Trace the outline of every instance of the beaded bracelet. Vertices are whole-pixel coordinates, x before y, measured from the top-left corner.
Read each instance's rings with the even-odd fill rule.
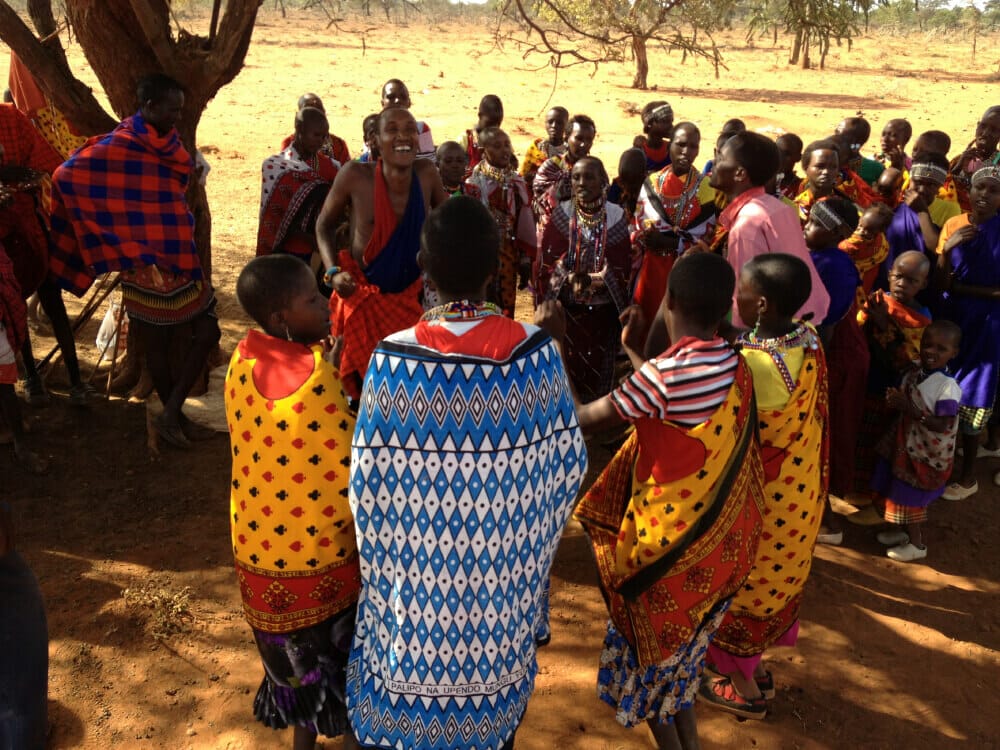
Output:
[[[334,276],[341,272],[341,268],[338,266],[330,266],[326,271],[323,278],[324,282],[327,286],[330,286]]]

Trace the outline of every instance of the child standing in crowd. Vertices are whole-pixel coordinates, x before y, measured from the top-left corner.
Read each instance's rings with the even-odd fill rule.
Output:
[[[830,301],[826,317],[821,321],[813,321],[826,342],[830,340],[835,327],[853,306],[860,283],[860,276],[851,258],[837,246],[852,235],[858,224],[858,211],[852,203],[835,195],[814,204],[803,230],[804,239],[817,272],[827,291]]]
[[[478,120],[475,128],[467,129],[462,139],[462,145],[466,151],[469,170],[473,168],[484,158],[484,147],[482,141],[482,133],[489,128],[500,128],[503,122],[504,115],[503,104],[499,97],[493,94],[487,94],[481,99],[477,113]],[[517,168],[517,163],[511,151],[511,163],[503,166]]]
[[[774,696],[774,679],[761,661],[765,651],[775,645],[793,646],[797,642],[801,596],[810,571],[828,488],[828,410],[826,361],[819,338],[811,325],[792,319],[810,295],[811,277],[807,263],[791,255],[774,253],[755,257],[742,267],[736,297],[741,319],[755,322],[752,330],[740,338],[741,350],[753,375],[764,472],[764,515],[759,547],[749,577],[736,595],[708,651],[708,662],[719,676],[702,682],[698,698],[711,705],[744,718],[763,719],[768,711],[767,700]]]
[[[236,348],[226,377],[225,396],[232,451],[232,473],[230,518],[233,550],[244,610],[263,662],[265,675],[254,701],[255,718],[274,730],[294,726],[294,749],[313,748],[317,733],[332,737],[350,733],[344,700],[345,674],[360,583],[354,526],[347,496],[350,443],[354,428],[335,364],[336,352],[327,352],[330,313],[308,266],[290,255],[256,257],[240,272],[236,292],[241,305],[265,332],[250,331]]]
[[[642,149],[646,158],[646,172],[650,173],[658,171],[670,164],[671,159],[669,150],[673,129],[674,114],[671,105],[665,101],[654,101],[647,104],[641,112],[641,119],[643,127],[643,135],[636,136],[633,142],[633,147]]]
[[[877,290],[869,296],[865,306],[858,316],[868,342],[870,362],[860,435],[855,450],[855,475],[854,488],[862,499],[870,500],[869,486],[876,458],[875,448],[884,431],[886,421],[891,418],[885,401],[887,389],[898,387],[902,377],[919,359],[919,347],[924,330],[931,322],[930,311],[917,300],[917,294],[927,286],[931,263],[921,252],[909,251],[897,257],[888,276],[888,291]],[[852,516],[851,521],[867,523],[876,520],[870,511],[865,511],[867,516]]]
[[[506,316],[513,318],[518,288],[525,288],[530,280],[532,264],[536,254],[537,239],[529,195],[524,179],[512,167],[513,150],[509,136],[498,127],[488,127],[478,134],[484,157],[475,167],[467,181],[476,195],[489,209],[501,231],[500,265],[492,280],[490,300],[499,306]]]
[[[963,344],[954,361],[954,375],[962,389],[960,416],[963,455],[959,477],[946,488],[943,497],[950,500],[961,500],[978,492],[974,471],[980,434],[989,422],[997,392],[998,366],[1000,362],[1000,210],[1000,166],[986,166],[972,176],[969,197],[971,210],[948,221],[942,230],[938,246],[937,280],[942,291],[942,299],[936,311],[940,317],[955,321],[963,331]]]
[[[876,203],[869,207],[860,217],[857,228],[852,235],[839,244],[839,248],[851,258],[861,278],[861,292],[863,296],[859,301],[860,304],[871,294],[879,274],[880,267],[888,256],[889,248],[885,233],[893,217],[892,209],[882,203]]]
[[[887,122],[882,131],[880,139],[880,150],[873,158],[885,167],[891,166],[900,170],[909,170],[913,160],[905,153],[905,148],[912,136],[912,127],[906,119],[898,118]]]
[[[905,562],[926,558],[927,550],[922,533],[929,504],[942,495],[951,472],[956,440],[961,389],[955,379],[948,374],[947,366],[959,351],[962,330],[950,321],[939,320],[928,325],[923,334],[920,349],[920,367],[906,372],[899,388],[888,388],[885,401],[890,409],[899,412],[896,423],[877,448],[880,456],[872,478],[872,487],[884,500],[884,520],[901,528],[880,532],[877,536],[879,542],[888,546],[887,556]]]
[[[825,139],[809,143],[803,151],[801,163],[805,173],[805,177],[802,183],[802,191],[794,200],[799,208],[799,218],[804,228],[808,219],[811,208],[814,203],[835,194],[840,168],[839,147],[833,140]]]
[[[437,148],[436,162],[445,191],[452,196],[465,194],[465,178],[468,171],[468,156],[460,144],[454,141],[446,141]]]
[[[866,341],[857,321],[857,309],[861,280],[857,269],[850,257],[838,247],[858,225],[857,207],[845,199],[835,196],[815,203],[804,231],[804,237],[816,270],[830,297],[828,314],[818,327],[825,346],[829,376],[829,390],[830,492],[840,497],[853,489],[855,452],[861,427],[862,411],[869,366],[869,354]],[[824,511],[824,522],[817,541],[826,544],[841,544],[840,518],[826,505]]]
[[[526,152],[520,168],[520,175],[524,178],[530,194],[535,175],[543,163],[550,158],[563,155],[566,150],[566,129],[569,117],[568,109],[557,105],[548,111],[545,118],[546,138],[536,138],[529,146]]]
[[[796,166],[802,158],[803,143],[800,137],[792,133],[786,133],[779,136],[775,141],[779,151],[780,163],[776,186],[779,196],[793,201],[803,191],[803,178],[795,172]]]
[[[377,137],[378,113],[374,113],[366,116],[362,122],[362,132],[364,147],[357,160],[364,163],[377,161],[380,155],[377,142]]]
[[[610,617],[597,679],[599,698],[615,708],[617,721],[628,728],[648,723],[659,748],[694,750],[699,747],[693,703],[704,664],[705,650],[735,594],[744,585],[757,545],[763,502],[761,491],[762,477],[751,376],[745,360],[717,333],[732,303],[734,272],[726,259],[711,253],[692,253],[680,258],[671,271],[661,310],[673,346],[646,362],[638,351],[647,338],[636,307],[626,312],[622,342],[636,372],[610,395],[577,407],[581,428],[592,433],[630,422],[636,430],[597,480],[576,512],[590,537]],[[556,303],[545,302],[535,314],[559,340],[562,333]]]

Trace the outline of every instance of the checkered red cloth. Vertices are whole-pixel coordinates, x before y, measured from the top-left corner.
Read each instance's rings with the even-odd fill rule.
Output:
[[[12,202],[0,211],[0,239],[12,264],[23,295],[30,295],[45,278],[48,266],[48,240],[39,210],[39,191],[20,191],[14,194]],[[62,163],[62,158],[39,133],[28,118],[12,105],[2,104],[0,108],[0,143],[3,147],[2,165],[26,167],[50,174]]]
[[[185,190],[194,164],[175,130],[162,137],[137,114],[125,120],[109,134],[91,139],[56,171],[53,178],[51,270],[63,287],[79,295],[85,292],[98,274],[152,265],[197,280],[203,276],[194,241],[194,220],[185,200]]]
[[[63,162],[62,158],[42,136],[27,117],[12,104],[0,104],[0,141],[3,145],[4,153],[3,164],[29,167],[50,174]]]
[[[345,391],[354,399],[360,398],[360,387],[373,351],[381,340],[392,333],[410,328],[420,320],[423,310],[419,297],[423,280],[419,275],[407,288],[398,293],[384,292],[370,281],[347,249],[339,253],[340,268],[351,274],[356,284],[356,291],[346,300],[335,293],[330,296],[331,319],[331,331],[334,336],[343,336],[340,370]]]
[[[316,154],[314,164],[303,160],[291,144],[279,154],[270,157],[262,163],[262,190],[256,254],[260,256],[280,252],[291,253],[309,264],[313,251],[313,244],[303,239],[302,234],[314,234],[315,222],[331,185],[339,170],[331,158],[321,153]]]
[[[13,264],[0,244],[0,320],[11,348],[18,353],[26,338],[27,330],[26,306],[14,273]]]

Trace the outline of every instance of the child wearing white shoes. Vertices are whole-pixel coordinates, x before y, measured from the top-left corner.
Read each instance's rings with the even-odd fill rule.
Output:
[[[893,428],[880,442],[877,449],[880,458],[873,473],[871,486],[885,501],[884,517],[894,528],[878,533],[877,540],[889,547],[887,554],[892,559],[907,562],[925,558],[928,552],[922,537],[922,526],[927,520],[927,507],[943,493],[952,469],[958,425],[958,417],[961,388],[947,370],[947,365],[957,353],[961,338],[961,329],[952,321],[936,320],[925,328],[920,345],[920,368],[909,371],[903,378],[899,388],[888,388],[886,404],[899,414]]]

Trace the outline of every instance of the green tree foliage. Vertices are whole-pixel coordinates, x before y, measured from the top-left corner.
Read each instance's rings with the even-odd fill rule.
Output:
[[[872,12],[871,23],[885,30],[903,32],[914,30],[956,33],[974,35],[1000,30],[1000,0],[988,0],[984,3],[957,3],[944,0],[922,0],[918,3],[908,0],[891,0]]]
[[[706,0],[502,0],[499,7],[501,21],[514,19],[518,31],[505,31],[500,23],[497,28],[498,41],[511,40],[525,48],[525,57],[535,54],[546,55],[549,65],[558,68],[581,64],[597,65],[607,62],[620,62],[630,59],[635,63],[634,88],[648,89],[649,47],[656,47],[680,52],[685,61],[689,55],[710,61],[716,72],[723,66],[721,53],[711,34],[729,24],[736,0],[713,2]]]

